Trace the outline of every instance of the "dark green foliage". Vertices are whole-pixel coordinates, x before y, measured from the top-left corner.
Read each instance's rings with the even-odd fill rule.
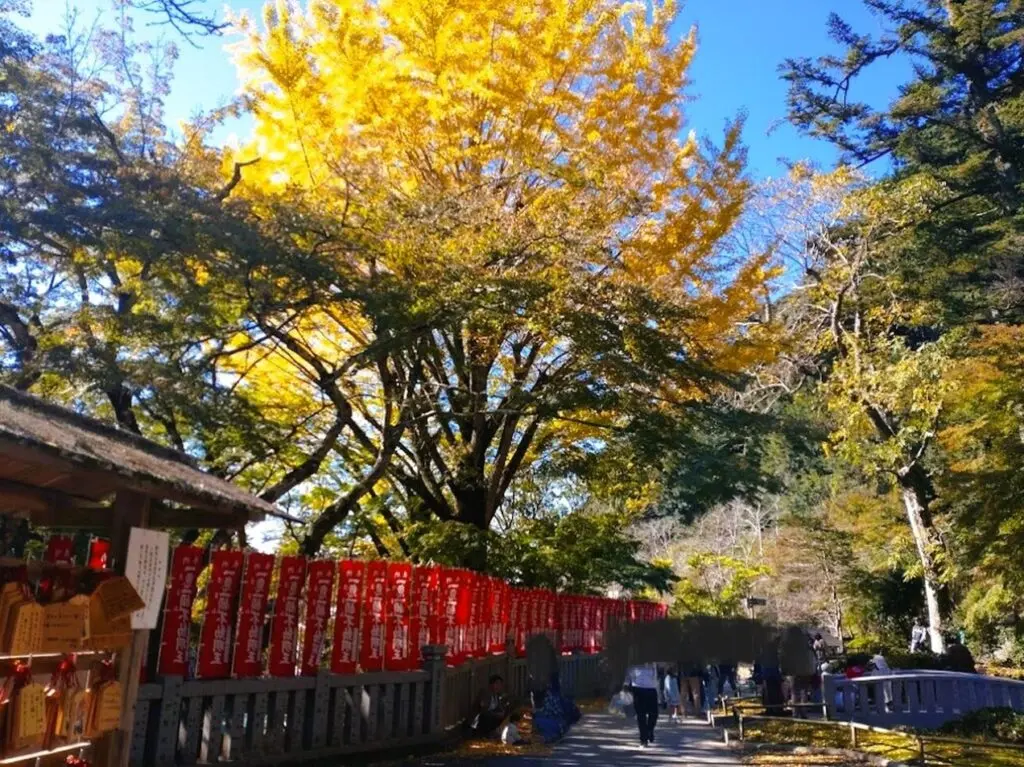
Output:
[[[788,60],[781,70],[789,85],[789,119],[805,132],[836,144],[849,164],[860,165],[886,160],[893,169],[892,183],[920,175],[937,184],[932,214],[919,219],[908,233],[914,237],[909,250],[890,267],[903,275],[907,294],[934,301],[944,322],[1021,316],[1019,243],[1024,172],[1024,67],[1019,52],[1024,21],[1024,8],[1014,0],[865,0],[887,31],[877,37],[859,33],[833,13],[829,33],[842,49],[843,55]],[[911,62],[913,77],[900,88],[900,97],[878,110],[869,104],[870,94],[858,92],[858,76],[868,68],[894,56]]]
[[[582,594],[602,594],[609,587],[616,584],[631,591],[650,589],[660,592],[668,592],[675,579],[669,567],[644,561],[638,557],[642,545],[625,533],[625,518],[621,515],[604,512],[577,511],[563,516],[549,514],[537,519],[523,519],[506,532],[482,531],[471,524],[427,522],[409,526],[405,540],[412,555],[417,561],[459,566],[474,552],[485,546],[487,551],[487,572],[524,587],[550,589]]]
[[[940,734],[962,738],[995,740],[1009,743],[1024,744],[1024,713],[1017,712],[1010,708],[986,708],[973,711],[954,721],[947,723],[937,730]]]

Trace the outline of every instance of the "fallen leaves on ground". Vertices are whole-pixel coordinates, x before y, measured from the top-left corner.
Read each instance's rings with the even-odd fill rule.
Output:
[[[850,732],[846,728],[808,720],[761,720],[748,722],[745,728],[747,741],[784,745],[797,745],[844,749],[851,749]],[[994,743],[951,743],[928,738],[924,736],[926,765],[970,765],[974,767],[1024,767],[1024,751],[1000,748]],[[920,755],[918,738],[910,733],[858,731],[857,751],[904,762],[916,761]],[[787,764],[828,764],[818,761],[820,757],[790,756],[798,760]],[[751,762],[751,764],[772,764],[769,762]]]
[[[745,764],[752,765],[768,765],[782,767],[855,767],[862,767],[863,762],[851,760],[845,757],[824,755],[811,757],[805,755],[783,754],[774,754],[767,753],[751,755],[745,759]]]

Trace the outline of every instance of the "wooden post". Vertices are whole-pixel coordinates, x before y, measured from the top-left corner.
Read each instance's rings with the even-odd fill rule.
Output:
[[[858,745],[857,729],[854,722],[851,721],[849,724],[850,731],[851,747],[856,749]]]
[[[143,662],[147,654],[150,634],[148,630],[133,631],[132,642],[128,649],[119,653],[118,678],[123,690],[123,706],[120,728],[109,736],[111,746],[107,756],[107,767],[129,767],[132,735],[134,727],[135,711]],[[113,517],[111,527],[111,549],[115,571],[123,576],[127,557],[130,529],[135,520],[143,527],[148,524],[149,498],[136,492],[121,490],[116,494],[113,506]]]
[[[444,682],[446,670],[445,664],[447,651],[446,646],[427,646],[423,648],[423,668],[428,674],[429,694],[427,701],[428,732],[433,735],[439,735],[443,732],[442,713],[444,702]]]
[[[514,683],[513,679],[514,669],[514,664],[516,657],[516,651],[515,642],[510,636],[506,636],[504,650],[505,654],[504,661],[504,677],[507,691],[511,696],[516,697],[523,695],[521,691],[514,689]]]

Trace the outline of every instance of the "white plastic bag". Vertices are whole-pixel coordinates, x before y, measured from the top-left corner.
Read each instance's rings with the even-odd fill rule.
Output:
[[[634,701],[632,696],[629,692],[623,691],[615,695],[612,699],[609,705],[609,713],[618,716],[628,717],[632,710]]]

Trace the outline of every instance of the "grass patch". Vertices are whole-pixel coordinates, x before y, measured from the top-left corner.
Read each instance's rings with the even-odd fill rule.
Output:
[[[745,738],[749,741],[782,745],[796,745],[840,749],[852,749],[849,727],[804,720],[773,719],[744,722]],[[950,743],[924,735],[926,765],[937,767],[948,765],[970,765],[974,767],[1024,767],[1024,751],[1002,748],[990,743]],[[910,733],[881,733],[858,730],[856,751],[908,763],[919,763],[920,749],[918,737]],[[808,757],[794,757],[793,765],[807,762]],[[772,762],[750,762],[754,764],[772,764]],[[813,764],[823,763],[815,756]]]

